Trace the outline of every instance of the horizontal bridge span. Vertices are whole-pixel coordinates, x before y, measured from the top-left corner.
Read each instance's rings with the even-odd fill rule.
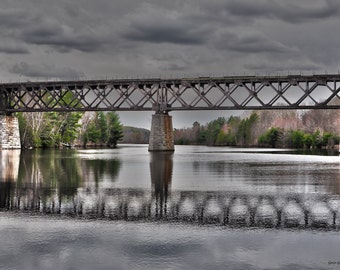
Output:
[[[20,112],[49,111],[107,111],[111,110],[118,111],[156,111],[205,110],[244,110],[267,109],[340,109],[340,74],[332,74],[330,75],[321,75],[255,76],[205,77],[172,79],[155,78],[151,79],[127,79],[105,80],[70,81],[22,82],[0,84],[0,111],[5,113]]]

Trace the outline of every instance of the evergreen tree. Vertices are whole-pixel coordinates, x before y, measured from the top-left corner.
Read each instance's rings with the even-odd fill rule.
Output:
[[[101,142],[102,135],[101,134],[101,130],[99,126],[99,120],[98,113],[97,111],[94,115],[94,116],[87,126],[84,136],[86,138],[85,140],[86,142],[99,143]]]
[[[224,117],[220,117],[208,123],[206,131],[206,144],[211,145],[215,145],[217,142],[217,138],[223,126],[226,122],[226,120]]]
[[[97,113],[97,121],[96,125],[98,128],[100,132],[100,141],[102,144],[106,144],[108,139],[108,126],[106,117],[104,113],[100,111],[100,112]]]
[[[300,149],[298,148],[303,148],[304,144],[304,134],[302,131],[298,130],[291,130],[288,135],[287,142],[287,146]]]
[[[270,129],[262,135],[260,136],[258,140],[259,144],[268,145],[274,148],[278,146],[277,145],[281,138],[283,134],[283,130],[279,128],[273,127]]]
[[[253,134],[253,130],[258,121],[259,117],[258,116],[254,111],[249,118],[242,119],[238,127],[237,134],[237,142],[242,146],[247,146],[254,143],[255,138],[254,138]]]
[[[116,147],[118,142],[123,136],[123,127],[119,120],[119,115],[114,112],[108,112],[106,116],[107,120],[107,132],[108,136],[107,145],[111,147]]]

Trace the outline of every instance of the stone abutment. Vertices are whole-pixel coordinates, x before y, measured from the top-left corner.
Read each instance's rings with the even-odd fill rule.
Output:
[[[0,115],[0,150],[5,149],[19,149],[21,148],[20,137],[19,129],[19,125],[17,117],[10,115],[11,116],[5,115]]]

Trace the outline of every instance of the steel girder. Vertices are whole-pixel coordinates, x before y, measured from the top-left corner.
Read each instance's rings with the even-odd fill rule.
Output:
[[[118,80],[62,81],[10,83],[0,85],[0,112],[4,113],[21,112],[48,111],[156,111],[195,110],[243,110],[266,109],[340,109],[340,75],[317,75],[303,76],[299,75],[279,76],[244,76],[222,77],[209,77],[170,79],[142,79]]]

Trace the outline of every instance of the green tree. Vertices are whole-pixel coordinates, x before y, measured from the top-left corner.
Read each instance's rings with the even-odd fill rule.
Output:
[[[226,145],[227,143],[228,135],[224,133],[225,132],[221,129],[217,136],[216,141],[216,145]]]
[[[108,139],[108,126],[106,117],[104,113],[100,111],[97,115],[97,121],[96,125],[100,132],[100,142],[104,144],[106,144]]]
[[[22,142],[24,146],[43,147],[53,147],[58,146],[62,143],[71,144],[78,138],[80,124],[79,123],[83,113],[79,112],[36,112],[32,113],[18,113],[19,121],[19,128]],[[62,106],[76,108],[80,108],[80,104],[71,91],[65,89],[61,89],[57,98],[48,93],[43,94],[43,102],[54,108],[59,108]]]
[[[273,127],[259,137],[259,141],[258,139],[259,144],[268,145],[269,145],[274,148],[278,146],[277,145],[281,138],[283,134],[283,130],[279,128],[275,127]]]
[[[108,112],[106,116],[107,120],[107,126],[108,130],[107,132],[108,136],[107,145],[111,147],[116,147],[118,142],[123,136],[123,127],[121,123],[120,122],[118,114],[114,112]]]
[[[100,143],[101,139],[101,130],[99,126],[98,116],[98,112],[96,112],[88,123],[85,131],[83,137],[83,142],[85,147],[88,142],[97,143],[95,144]]]
[[[206,144],[206,130],[205,126],[200,126],[199,131],[197,137],[197,143],[200,144]]]
[[[208,123],[205,135],[206,135],[206,144],[210,145],[214,145],[217,144],[217,138],[223,126],[226,122],[226,120],[224,117],[220,117]]]
[[[322,148],[322,136],[319,130],[315,131],[312,135],[313,142],[312,144],[313,148],[320,148],[318,149]]]
[[[314,143],[314,139],[312,135],[310,134],[304,134],[303,137],[303,143],[305,147],[309,149],[310,148],[312,147]]]
[[[328,147],[332,148],[336,145],[339,144],[339,136],[333,133],[329,132],[324,132],[322,138],[322,146],[324,147]]]
[[[193,124],[192,130],[193,132],[194,142],[195,144],[199,144],[202,142],[200,142],[202,138],[201,133],[201,128],[202,130],[200,123],[196,121]]]
[[[255,139],[252,132],[259,119],[258,115],[254,112],[253,112],[249,118],[242,119],[238,127],[237,134],[237,143],[241,145],[242,146],[246,146],[250,144],[253,144]]]
[[[42,143],[42,147],[51,147],[58,146],[62,143],[67,144],[73,144],[76,139],[78,138],[80,126],[80,120],[83,114],[84,113],[78,112],[48,112],[50,113],[45,113],[44,118],[44,127],[40,135],[41,141]]]
[[[236,145],[237,143],[237,138],[238,128],[240,124],[241,120],[240,117],[230,116],[230,117],[227,122],[228,130],[226,138],[226,144],[229,145]]]
[[[303,132],[299,130],[291,130],[288,135],[286,141],[287,139],[287,145],[288,147],[297,148],[303,148],[304,146],[304,132]]]
[[[32,125],[29,125],[28,122],[28,118],[27,118],[25,113],[20,113],[22,112],[18,113],[17,114],[19,126],[19,131],[21,140],[21,144],[25,147],[29,147],[34,146],[33,143],[33,132]]]

